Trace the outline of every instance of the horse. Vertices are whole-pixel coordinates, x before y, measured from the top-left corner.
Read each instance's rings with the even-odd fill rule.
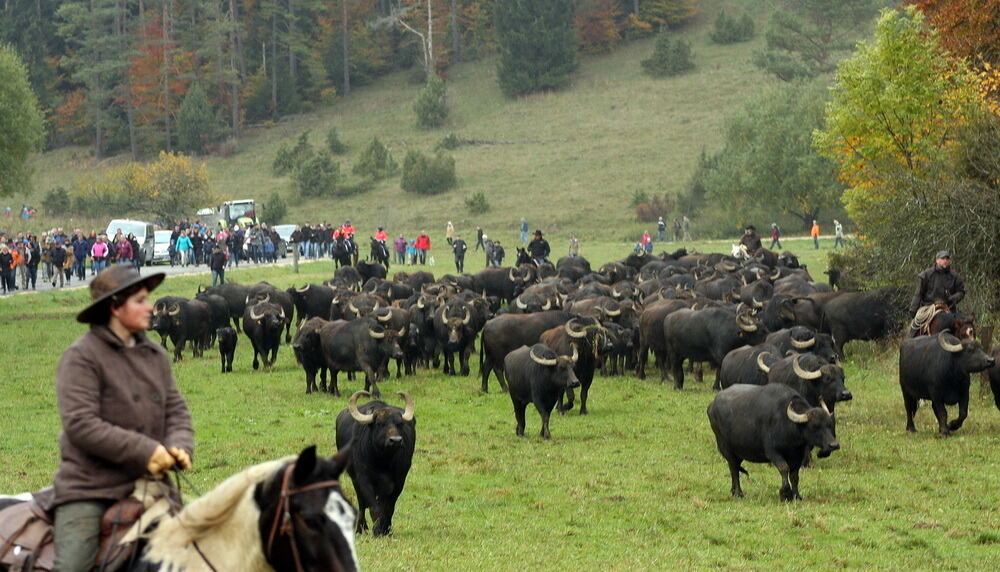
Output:
[[[372,238],[370,240],[370,253],[369,260],[382,264],[388,272],[389,266],[389,251],[385,243]]]
[[[515,263],[515,267],[518,267],[523,264],[529,264],[536,265],[535,261],[531,257],[524,247],[517,247],[516,250],[517,254]]]
[[[331,244],[331,248],[330,252],[335,264],[335,268],[352,265],[351,254],[351,244],[343,237],[337,237]]]
[[[350,460],[350,452],[342,449],[330,459],[318,458],[315,446],[309,446],[298,455],[258,464],[230,477],[208,493],[188,504],[175,514],[168,514],[171,502],[165,496],[154,502],[122,539],[121,543],[134,542],[136,549],[131,560],[121,569],[130,572],[154,572],[172,570],[199,572],[234,570],[253,572],[292,572],[359,571],[354,535],[358,512],[345,497],[338,479]]]
[[[931,317],[919,324],[914,323],[909,337],[913,337],[917,335],[934,335],[942,331],[949,332],[960,340],[969,339],[975,339],[974,316],[968,316],[958,312],[951,312],[945,302],[933,305],[933,311],[929,311]]]

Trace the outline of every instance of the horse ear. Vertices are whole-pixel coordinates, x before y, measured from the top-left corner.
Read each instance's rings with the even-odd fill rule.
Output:
[[[351,453],[353,442],[349,442],[348,444],[338,450],[338,451],[330,460],[333,464],[332,470],[335,476],[340,475],[347,467],[350,463],[352,458]]]
[[[296,461],[293,473],[294,480],[298,483],[305,482],[314,472],[317,464],[316,449],[316,445],[311,445],[303,450]]]

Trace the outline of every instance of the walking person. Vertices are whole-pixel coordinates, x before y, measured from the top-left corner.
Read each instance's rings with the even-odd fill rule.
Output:
[[[475,251],[477,251],[482,247],[485,251],[485,245],[484,240],[486,236],[481,226],[476,226],[477,241],[475,247]]]
[[[41,252],[37,241],[34,236],[29,234],[29,239],[26,245],[26,249],[29,257],[26,264],[27,279],[31,286],[32,291],[36,289],[37,281],[38,266],[41,260]],[[85,278],[81,277],[81,281]]]
[[[431,244],[429,236],[427,235],[425,231],[421,231],[416,240],[415,247],[417,249],[420,263],[422,265],[426,264],[427,251],[431,248]]]
[[[658,217],[657,228],[658,231],[657,240],[661,242],[666,242],[667,239],[666,234],[666,224],[662,216]]]
[[[493,255],[493,260],[494,266],[502,266],[505,255],[505,251],[499,239],[494,242],[492,251]]]
[[[520,233],[522,244],[528,244],[528,238],[529,224],[523,216],[520,223]]]
[[[682,239],[682,225],[681,221],[679,217],[675,217],[673,221],[673,234],[675,242],[680,242]]]
[[[834,248],[842,247],[846,247],[846,243],[844,239],[843,230],[843,225],[839,221],[835,219],[834,221],[835,233],[835,239]]]
[[[690,233],[691,226],[691,222],[688,216],[683,216],[681,223],[683,235],[683,239],[685,242],[693,240]]]
[[[25,246],[23,241],[15,241],[13,248],[10,251],[12,259],[12,270],[15,274],[15,284],[21,284],[17,287],[23,291],[27,288],[26,273],[26,269]]]
[[[574,233],[572,234],[569,240],[569,244],[568,255],[572,258],[579,257],[579,241]]]
[[[115,245],[115,255],[116,263],[131,265],[132,257],[133,257],[132,246],[124,235],[118,235]]]
[[[191,241],[186,230],[183,230],[178,237],[175,248],[180,256],[180,265],[183,267],[188,265],[190,260],[189,260],[192,247]]]
[[[446,227],[446,241],[451,247],[455,238],[455,230],[453,225],[451,221],[448,221]]]
[[[487,268],[494,265],[494,253],[495,247],[494,243],[486,234],[482,235],[484,246],[484,252],[486,260],[486,266]]]
[[[54,511],[55,571],[90,571],[98,555],[101,519],[105,510],[112,504],[132,493],[136,480],[148,474],[158,477],[175,465],[189,470],[193,448],[193,431],[190,413],[176,386],[166,352],[144,334],[150,324],[152,309],[149,294],[165,277],[160,272],[143,279],[131,265],[116,265],[100,274],[90,285],[91,304],[77,315],[77,321],[90,325],[90,330],[72,344],[61,356],[56,376],[56,394],[62,429],[59,439],[60,463],[54,477],[53,495],[43,508]]]
[[[819,249],[819,245],[820,227],[817,220],[814,219],[810,232],[810,236],[813,238],[815,249]]]
[[[778,249],[782,248],[780,241],[781,234],[780,229],[776,223],[772,222],[771,225],[771,242],[769,248],[773,250],[776,244]]]
[[[209,265],[212,275],[212,287],[214,287],[218,284],[225,284],[225,279],[224,277],[227,259],[226,261],[226,252],[217,244],[212,251]]]
[[[99,274],[106,266],[109,253],[108,243],[106,241],[106,235],[101,234],[97,239],[91,250],[92,264],[93,262],[92,270],[93,274]]]
[[[67,252],[59,240],[55,240],[49,250],[49,260],[53,267],[53,272],[51,282],[51,286],[55,289],[57,282],[60,288],[64,287],[64,274],[62,270],[65,264]]]
[[[3,293],[8,294],[13,293],[16,288],[15,282],[13,276],[13,256],[7,243],[0,241],[0,285],[2,285]]]
[[[451,240],[451,246],[455,256],[455,262],[456,270],[459,274],[464,273],[464,260],[467,249],[467,245],[460,235]]]
[[[394,249],[396,256],[396,264],[403,265],[405,264],[405,257],[407,242],[403,234],[400,234],[394,241]]]

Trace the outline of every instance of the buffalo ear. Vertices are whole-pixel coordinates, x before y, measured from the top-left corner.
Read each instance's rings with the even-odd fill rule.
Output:
[[[317,464],[316,449],[315,444],[303,449],[294,465],[293,475],[295,482],[300,483],[305,482],[314,472]]]
[[[330,460],[334,466],[331,469],[335,476],[339,476],[347,468],[350,463],[352,458],[351,451],[353,444],[353,440],[340,449]]]

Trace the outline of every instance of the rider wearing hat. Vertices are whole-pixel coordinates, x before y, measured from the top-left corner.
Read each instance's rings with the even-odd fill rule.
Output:
[[[527,248],[529,254],[534,261],[539,265],[546,261],[546,259],[550,252],[550,247],[548,242],[543,237],[542,231],[536,229],[534,233],[534,237],[528,245]]]
[[[745,228],[745,232],[738,243],[746,247],[747,254],[750,256],[754,256],[762,247],[761,239],[756,233],[755,225],[747,225]]]
[[[193,431],[190,413],[176,386],[165,350],[146,336],[153,308],[148,295],[165,279],[163,272],[143,277],[130,265],[116,265],[99,274],[90,284],[91,302],[76,318],[91,328],[63,353],[57,369],[56,392],[62,428],[59,439],[61,460],[54,477],[54,497],[47,505],[55,510],[56,571],[89,571],[94,566],[99,547],[101,517],[108,506],[132,493],[135,481],[146,475],[161,476],[174,465],[190,469],[193,446]]]
[[[965,289],[963,279],[950,268],[951,259],[950,252],[942,250],[935,255],[935,265],[919,273],[917,288],[909,308],[911,314],[915,314],[923,306],[942,304],[946,305],[951,312],[957,311],[957,304],[965,297]]]

